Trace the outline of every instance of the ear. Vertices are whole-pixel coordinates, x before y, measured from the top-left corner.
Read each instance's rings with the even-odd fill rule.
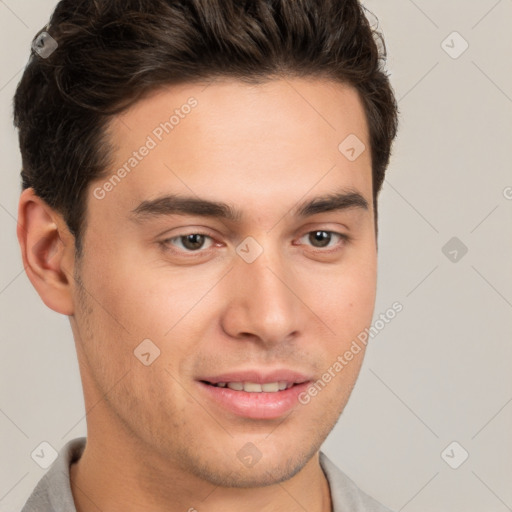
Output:
[[[17,235],[21,250],[23,263],[27,276],[45,304],[56,312],[70,316],[74,314],[73,294],[75,254],[75,242],[74,237],[69,231],[61,215],[54,210],[43,200],[35,194],[33,188],[27,188],[21,193],[18,209],[18,220]]]

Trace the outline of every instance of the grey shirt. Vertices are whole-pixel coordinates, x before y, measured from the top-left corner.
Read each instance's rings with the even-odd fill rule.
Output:
[[[79,459],[85,446],[86,438],[82,437],[69,441],[60,451],[58,457],[44,476],[40,480],[25,504],[21,512],[76,512],[70,485],[69,468],[71,464]],[[329,484],[334,512],[391,512],[391,511],[360,490],[353,481],[348,478],[324,453],[320,451],[320,464]]]

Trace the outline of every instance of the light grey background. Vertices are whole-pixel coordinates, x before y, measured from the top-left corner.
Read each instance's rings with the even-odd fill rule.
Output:
[[[397,511],[503,512],[512,510],[512,342],[512,105],[511,38],[512,0],[388,0],[364,2],[378,16],[389,50],[388,66],[401,110],[400,134],[380,200],[379,279],[375,319],[398,300],[405,309],[372,340],[359,380],[343,416],[323,447],[325,452],[368,493]],[[82,393],[69,322],[44,306],[24,274],[15,233],[19,187],[20,154],[11,119],[11,99],[28,57],[31,38],[46,24],[55,0],[0,0],[1,54],[0,103],[1,162],[0,211],[2,260],[0,268],[0,433],[0,512],[18,510],[44,472],[30,456],[43,440],[59,450],[68,440],[86,434]],[[441,250],[455,236],[469,249],[463,257],[459,249]],[[464,449],[470,456],[457,470],[449,467],[459,462]],[[470,46],[461,56],[453,58],[464,46],[464,39]],[[459,444],[445,452],[445,460],[440,455],[454,440]]]

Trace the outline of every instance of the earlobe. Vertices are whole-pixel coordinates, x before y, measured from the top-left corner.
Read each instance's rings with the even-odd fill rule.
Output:
[[[64,222],[61,215],[54,210],[43,200],[37,196],[31,187],[23,191],[19,200],[17,236],[20,245],[23,263],[27,276],[45,304],[55,311],[69,316],[74,314],[73,298],[74,239]]]

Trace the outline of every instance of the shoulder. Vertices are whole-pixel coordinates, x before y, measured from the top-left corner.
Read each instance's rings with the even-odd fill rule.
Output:
[[[71,490],[69,474],[69,468],[71,464],[80,458],[86,443],[86,437],[80,437],[72,440],[62,447],[57,458],[53,463],[45,475],[41,478],[29,497],[21,511],[22,512],[76,512]]]
[[[350,510],[352,512],[393,512],[365,493],[346,475],[320,450],[319,456],[320,464],[327,478],[330,489],[333,508],[333,512],[342,512]]]

